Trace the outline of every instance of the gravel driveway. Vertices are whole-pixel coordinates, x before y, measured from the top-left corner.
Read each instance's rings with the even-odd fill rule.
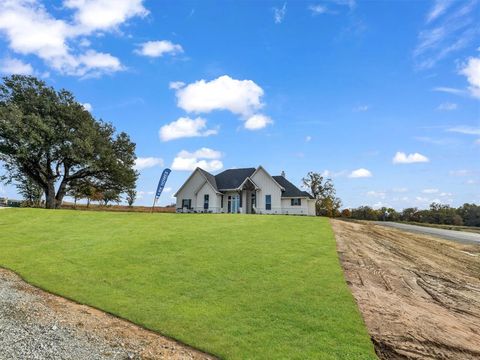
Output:
[[[26,283],[14,273],[0,268],[0,359],[73,359],[78,360],[89,359],[212,359],[214,358],[174,341],[92,308],[74,303],[65,299],[42,291]]]

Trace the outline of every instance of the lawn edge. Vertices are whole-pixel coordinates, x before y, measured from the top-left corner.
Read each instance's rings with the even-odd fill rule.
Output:
[[[203,349],[195,347],[184,342],[180,340],[155,330],[150,329],[143,324],[134,322],[130,320],[120,316],[114,313],[86,303],[80,302],[67,296],[64,296],[44,288],[36,283],[26,280],[23,275],[16,271],[0,263],[0,268],[4,270],[8,271],[14,274],[19,277],[22,281],[31,286],[52,296],[61,298],[78,305],[85,306],[104,313],[109,315],[117,319],[138,327],[145,331],[149,332],[155,335],[164,337],[164,338],[176,343],[181,346],[189,349],[193,351],[202,353],[211,357],[219,360],[224,359],[217,355]]]

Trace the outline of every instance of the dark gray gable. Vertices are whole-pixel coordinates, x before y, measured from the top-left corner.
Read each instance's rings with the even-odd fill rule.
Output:
[[[224,171],[220,173],[215,176],[216,184],[219,190],[235,189],[239,187],[243,183],[246,178],[250,176],[255,172],[256,168],[242,168],[238,169],[229,169]]]
[[[198,168],[206,178],[208,182],[212,185],[214,189],[218,192],[218,189],[216,181],[215,176],[204,170],[200,168]]]
[[[282,176],[273,176],[274,180],[278,182],[278,183],[286,190],[282,192],[282,197],[306,197],[313,198],[310,194],[306,192],[299,189],[293,184],[284,177]]]

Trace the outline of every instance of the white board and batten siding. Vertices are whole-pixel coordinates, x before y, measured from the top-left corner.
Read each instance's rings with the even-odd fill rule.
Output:
[[[282,198],[281,202],[282,204],[282,213],[289,215],[315,215],[315,201],[311,199],[307,198],[300,198],[301,205],[291,205],[292,198]]]
[[[195,171],[180,190],[176,193],[176,209],[182,209],[182,200],[191,200],[191,210],[200,212],[203,211],[204,201],[204,195],[209,194],[209,210],[216,212],[220,206],[220,198],[210,184],[206,180],[204,176],[199,171]]]
[[[256,213],[263,214],[282,214],[282,210],[281,195],[282,191],[280,187],[273,179],[264,169],[260,167],[251,177],[253,182],[257,185],[259,189],[256,193]],[[266,199],[266,195],[271,195],[271,210],[267,210],[265,205]]]

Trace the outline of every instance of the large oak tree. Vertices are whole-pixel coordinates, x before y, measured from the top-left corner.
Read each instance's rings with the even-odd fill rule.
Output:
[[[30,76],[13,75],[5,78],[0,86],[0,159],[8,173],[3,179],[13,181],[19,176],[23,176],[39,185],[44,191],[46,208],[56,208],[60,206],[65,195],[70,188],[83,179],[88,179],[123,192],[134,187],[138,175],[134,168],[135,158],[135,145],[126,133],[116,134],[115,128],[110,124],[95,119],[75,98],[71,92],[62,89],[57,91],[40,80]]]

